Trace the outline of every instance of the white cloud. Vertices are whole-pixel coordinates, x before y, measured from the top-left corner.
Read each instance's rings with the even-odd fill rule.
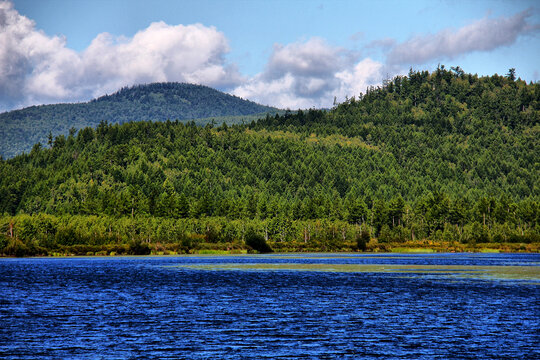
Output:
[[[0,108],[4,106],[15,105],[26,97],[38,96],[42,94],[65,95],[65,91],[53,74],[56,68],[60,68],[77,64],[78,58],[75,52],[65,48],[65,39],[58,37],[48,37],[42,32],[35,30],[33,22],[25,17],[19,15],[13,8],[12,4],[8,2],[0,2],[0,97],[1,101]],[[29,93],[33,88],[36,92]]]
[[[271,78],[281,77],[285,73],[295,74],[299,76],[314,77],[327,77],[332,75],[334,67],[339,67],[344,61],[343,56],[344,50],[330,46],[319,38],[313,38],[304,43],[293,43],[285,46],[278,44],[274,45],[274,50],[267,66],[265,76]]]
[[[384,68],[382,64],[369,58],[366,58],[359,62],[351,69],[346,69],[336,74],[336,76],[340,81],[340,87],[338,93],[340,97],[349,96],[355,96],[361,93],[365,93],[367,87],[371,85],[380,84],[382,81]]]
[[[67,48],[65,39],[57,36],[51,37],[36,29],[33,21],[19,14],[10,2],[0,1],[0,110],[32,104],[84,100],[115,91],[127,85],[160,81],[175,81],[195,83],[224,88],[230,88],[239,84],[242,79],[235,66],[226,64],[224,56],[229,50],[227,38],[213,27],[207,27],[199,24],[170,26],[162,22],[153,23],[147,28],[140,31],[131,38],[117,37],[107,33],[98,34],[87,49],[80,53]]]
[[[233,90],[233,94],[262,103],[285,108],[330,107],[335,95],[340,102],[344,100],[345,96],[356,96],[361,92],[365,92],[367,87],[381,84],[383,79],[406,73],[407,69],[414,64],[425,64],[438,59],[452,59],[460,55],[478,51],[490,51],[503,46],[511,45],[521,36],[536,33],[540,28],[540,24],[528,22],[533,10],[526,10],[515,15],[493,19],[486,17],[456,30],[446,29],[434,35],[417,36],[399,45],[393,38],[382,38],[368,43],[363,50],[379,49],[388,56],[385,64],[368,57],[361,58],[355,53],[328,44],[320,38],[312,38],[307,41],[275,46],[264,71],[248,80]]]
[[[446,29],[434,34],[413,37],[407,41],[396,46],[389,52],[387,60],[389,64],[404,64],[408,65],[425,63],[432,60],[443,59],[452,59],[460,55],[477,51],[490,51],[499,47],[513,44],[518,37],[540,30],[539,24],[530,24],[527,20],[532,14],[532,10],[526,10],[512,16],[493,19],[486,17],[456,30],[452,29]]]
[[[367,86],[380,83],[382,79],[381,72],[382,65],[370,59],[365,59],[355,64],[355,55],[341,48],[331,46],[321,39],[313,38],[305,42],[294,43],[286,45],[275,45],[265,70],[245,83],[233,90],[233,94],[265,104],[270,104],[284,108],[331,107],[335,96],[341,101],[347,96],[354,96],[366,90]]]
[[[227,40],[223,34],[212,27],[208,27],[198,24],[185,26],[181,25],[170,26],[162,22],[156,22],[136,34],[130,39],[115,38],[108,34],[100,34],[81,55],[83,59],[87,76],[95,79],[97,87],[94,91],[98,94],[108,91],[112,91],[128,84],[144,83],[159,81],[179,81],[204,84],[219,87],[228,87],[237,84],[241,78],[235,68],[225,64],[224,55],[229,51]]]

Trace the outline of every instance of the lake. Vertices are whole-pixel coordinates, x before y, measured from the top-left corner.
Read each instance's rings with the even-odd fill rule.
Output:
[[[540,359],[540,254],[273,254],[268,255],[206,256],[56,258],[0,259],[0,357],[15,359],[58,359],[63,358],[96,359],[156,358],[225,359]]]

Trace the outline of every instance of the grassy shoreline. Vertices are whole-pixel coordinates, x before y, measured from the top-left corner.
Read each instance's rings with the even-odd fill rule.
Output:
[[[381,253],[405,253],[410,254],[433,253],[540,253],[540,243],[489,243],[463,244],[455,242],[436,242],[427,240],[403,243],[380,243],[374,238],[367,245],[365,251],[359,251],[354,243],[344,243],[339,247],[317,246],[305,246],[310,244],[292,242],[286,243],[268,242],[275,254],[310,253],[354,253],[358,254]],[[93,246],[89,245],[81,245],[65,246],[53,249],[40,248],[25,252],[21,251],[13,254],[1,254],[0,257],[25,257],[30,256],[53,257],[96,256],[115,256],[138,255],[160,256],[191,255],[231,255],[254,254],[259,253],[239,242],[233,243],[201,243],[195,248],[185,248],[175,243],[165,244],[157,243],[143,244],[143,250],[134,250],[132,245],[126,244]]]

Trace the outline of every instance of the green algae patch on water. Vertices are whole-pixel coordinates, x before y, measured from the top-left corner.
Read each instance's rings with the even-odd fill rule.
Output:
[[[433,253],[437,252],[433,249],[429,248],[418,248],[400,247],[396,247],[391,249],[391,252],[396,253]]]
[[[213,264],[177,265],[174,267],[196,270],[223,271],[308,271],[331,272],[372,273],[384,273],[426,275],[439,275],[449,277],[454,277],[474,279],[524,280],[531,281],[540,281],[540,266],[489,266],[445,265],[406,265],[384,264],[324,264],[302,263],[251,263],[245,264],[223,263]]]

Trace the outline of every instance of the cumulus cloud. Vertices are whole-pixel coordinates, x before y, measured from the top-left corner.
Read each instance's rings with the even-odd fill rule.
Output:
[[[81,55],[86,69],[85,81],[89,81],[92,77],[98,86],[94,92],[103,93],[103,90],[115,90],[127,84],[143,83],[159,81],[181,81],[193,83],[201,83],[218,87],[229,87],[238,83],[240,76],[234,67],[225,65],[224,56],[229,50],[225,36],[212,27],[208,27],[198,24],[185,26],[181,25],[170,26],[162,22],[152,24],[129,39],[116,38],[107,33],[101,34],[95,38],[87,49]]]
[[[386,63],[382,63],[369,58],[360,59],[358,54],[327,44],[323,39],[313,38],[303,42],[275,46],[264,71],[236,88],[233,93],[262,103],[291,108],[330,107],[335,95],[340,102],[344,100],[345,96],[354,96],[365,91],[368,86],[381,84],[382,80],[404,72],[412,65],[427,64],[434,60],[451,59],[461,55],[477,51],[490,51],[500,47],[513,44],[521,36],[537,33],[540,28],[540,24],[531,22],[533,11],[529,9],[511,16],[495,18],[485,17],[458,29],[445,29],[435,34],[415,36],[403,43],[397,43],[396,39],[388,38],[378,39],[367,44],[363,50],[369,53],[378,48],[386,55]]]
[[[175,81],[197,83],[222,88],[231,88],[238,85],[242,78],[235,66],[227,63],[224,58],[229,49],[226,37],[213,27],[207,27],[199,24],[170,26],[162,22],[153,23],[147,28],[140,31],[130,38],[116,37],[107,33],[102,33],[95,38],[87,49],[80,53],[67,48],[65,39],[57,36],[51,37],[36,29],[34,22],[18,13],[10,2],[0,2],[0,110],[38,103],[86,100],[99,95],[117,90],[122,86],[159,81]]]
[[[53,69],[77,64],[78,60],[76,53],[65,48],[65,39],[58,37],[48,37],[42,32],[35,30],[33,22],[25,17],[19,15],[13,8],[10,2],[0,2],[0,98],[2,102],[1,106],[11,106],[15,105],[24,98],[48,92],[58,94],[65,91],[52,74]],[[38,88],[38,94],[28,94],[29,88]],[[44,82],[41,87],[37,86],[40,79]]]
[[[233,90],[233,94],[265,104],[272,104],[282,107],[294,108],[325,107],[331,106],[335,95],[341,102],[346,96],[353,96],[365,91],[367,86],[381,82],[381,64],[369,59],[356,63],[356,55],[339,47],[333,47],[320,38],[312,38],[307,41],[284,45],[276,44],[264,71],[237,88]]]
[[[518,37],[540,30],[540,25],[528,23],[527,19],[532,16],[532,10],[529,9],[509,17],[501,17],[494,19],[486,17],[463,27],[457,30],[453,29],[446,29],[434,34],[413,37],[407,41],[396,46],[389,52],[387,60],[389,64],[420,64],[439,59],[452,59],[460,55],[477,51],[490,51],[499,47],[513,44]]]
[[[334,76],[339,79],[340,85],[337,92],[340,97],[353,95],[354,96],[365,92],[367,87],[372,85],[381,84],[385,68],[382,63],[373,60],[369,58],[366,58],[356,64],[350,69],[345,69],[339,72]]]

